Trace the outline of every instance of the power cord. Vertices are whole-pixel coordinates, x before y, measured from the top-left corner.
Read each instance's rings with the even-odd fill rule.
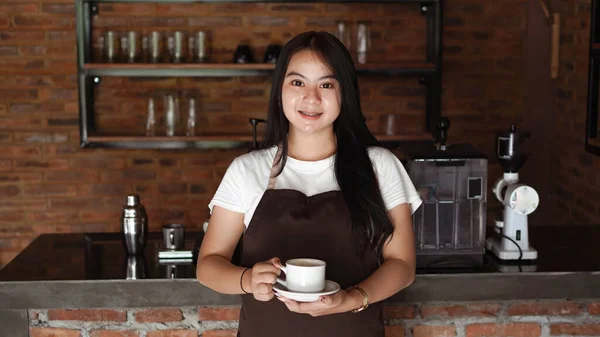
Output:
[[[517,261],[521,261],[523,256],[523,253],[521,248],[517,242],[511,238],[506,235],[502,233],[500,233],[501,236],[509,240],[518,248],[519,252],[519,257],[517,260]],[[519,263],[518,268],[519,268],[519,272],[523,272],[522,267]]]
[[[516,260],[519,261],[522,259],[523,255],[522,249],[521,248],[516,241],[502,233],[500,235],[505,238],[509,240],[514,244],[515,244],[519,251],[519,258]]]

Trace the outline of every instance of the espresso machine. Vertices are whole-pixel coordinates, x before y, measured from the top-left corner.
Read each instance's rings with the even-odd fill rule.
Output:
[[[526,141],[531,136],[530,132],[517,132],[515,125],[511,125],[510,130],[496,133],[496,155],[504,171],[503,176],[494,183],[492,191],[494,195],[504,206],[502,219],[496,219],[493,234],[486,241],[486,248],[501,260],[537,260],[537,251],[529,245],[528,228],[528,215],[534,212],[539,204],[539,196],[535,189],[530,186],[519,182],[518,170],[523,166],[529,155],[525,152],[524,145]]]
[[[486,156],[470,144],[447,142],[450,120],[443,116],[438,120],[436,140],[426,142],[407,142],[399,145],[398,150],[405,167],[423,202],[413,215],[413,224],[415,236],[417,268],[433,269],[442,268],[465,268],[480,267],[484,264],[485,246],[485,226],[487,203],[487,177],[488,161]]]

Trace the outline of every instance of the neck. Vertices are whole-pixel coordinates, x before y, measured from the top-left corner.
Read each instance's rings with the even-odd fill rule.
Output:
[[[288,137],[288,156],[292,157],[292,158],[304,161],[315,161],[324,159],[329,157],[336,152],[336,142],[335,135],[332,130],[316,134],[303,134],[290,130]]]

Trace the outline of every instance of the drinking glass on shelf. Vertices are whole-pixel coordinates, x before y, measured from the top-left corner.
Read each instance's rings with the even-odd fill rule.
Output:
[[[148,100],[147,110],[146,131],[146,136],[155,136],[155,123],[156,125],[155,107],[154,100],[151,96]]]
[[[165,102],[164,106],[165,112],[165,119],[166,135],[170,137],[175,135],[177,127],[179,123],[179,100],[177,96],[168,93],[165,97]]]
[[[369,29],[366,22],[358,22],[357,37],[357,62],[360,64],[366,64],[366,56],[367,52],[371,45]]]
[[[194,97],[190,97],[189,99],[188,112],[186,130],[186,136],[195,136],[196,116],[196,101]]]
[[[138,61],[140,54],[140,45],[139,38],[137,32],[133,31],[128,31],[125,36],[121,37],[121,48],[126,56],[126,61],[130,63],[134,63],[134,62]]]
[[[108,63],[112,63],[117,61],[119,54],[119,45],[117,41],[118,39],[116,31],[108,31],[102,36],[100,36],[100,44],[104,61]]]
[[[351,45],[351,41],[350,36],[351,38],[350,30],[344,21],[337,21],[336,24],[335,36],[344,44],[349,51],[350,51]]]
[[[184,55],[184,45],[185,41],[184,32],[180,31],[175,31],[172,36],[169,36],[167,41],[168,45],[169,55],[170,53],[171,62],[175,63],[179,63],[183,61]]]
[[[160,32],[156,31],[152,31],[147,39],[147,48],[150,62],[155,63],[161,62],[163,46],[163,42],[162,37]]]
[[[207,34],[203,31],[198,31],[192,36],[188,37],[188,50],[190,55],[190,59],[195,62],[200,62],[200,63],[208,61],[208,43]]]

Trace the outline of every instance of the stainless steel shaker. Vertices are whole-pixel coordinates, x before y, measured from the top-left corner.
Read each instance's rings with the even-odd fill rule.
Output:
[[[123,236],[123,241],[127,255],[137,255],[142,254],[147,242],[148,224],[147,214],[144,207],[140,202],[139,196],[135,194],[127,195],[126,204],[123,208],[121,223],[121,229]]]

